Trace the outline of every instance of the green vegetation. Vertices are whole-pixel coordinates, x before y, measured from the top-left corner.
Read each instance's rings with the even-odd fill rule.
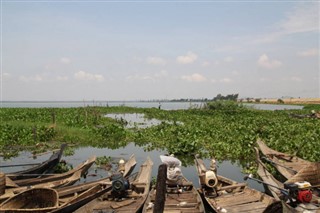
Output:
[[[228,101],[208,102],[203,109],[175,110],[169,111],[152,108],[148,109],[124,107],[95,107],[73,108],[2,108],[0,112],[1,121],[0,126],[0,151],[3,156],[8,157],[17,154],[19,150],[26,149],[33,150],[36,144],[46,144],[42,147],[49,149],[58,148],[62,142],[66,142],[70,145],[81,146],[103,147],[113,149],[126,146],[130,142],[134,141],[136,145],[143,147],[146,151],[156,149],[165,150],[180,157],[185,164],[193,164],[192,155],[198,153],[205,157],[214,156],[219,160],[240,160],[243,165],[254,162],[253,146],[259,137],[271,147],[283,152],[294,153],[298,150],[297,155],[307,160],[314,161],[319,161],[320,151],[320,119],[306,118],[302,119],[294,118],[289,114],[309,114],[311,109],[317,110],[320,108],[309,106],[302,110],[267,111],[250,109],[236,103]],[[162,121],[161,124],[142,129],[136,127],[129,129],[125,128],[125,122],[105,117],[107,113],[144,113],[147,118],[154,118]]]

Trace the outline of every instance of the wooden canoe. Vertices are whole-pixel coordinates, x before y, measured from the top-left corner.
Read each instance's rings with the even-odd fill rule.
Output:
[[[159,176],[161,169],[161,164],[158,171],[157,186],[153,186],[144,205],[142,212],[145,213],[149,213],[156,212],[160,211],[156,205],[159,200],[163,201],[160,209],[165,213],[201,213],[206,212],[200,195],[194,186],[192,182],[188,181],[185,177],[181,175],[178,181],[171,181],[167,179],[167,172],[168,171],[164,170],[164,177]],[[162,192],[159,191],[163,191],[163,198],[160,199]],[[162,183],[165,185],[162,189]],[[160,180],[163,179],[163,182]],[[167,166],[164,167],[167,168]]]
[[[34,174],[37,176],[40,174],[42,174],[50,171],[51,170],[59,163],[62,156],[64,150],[67,145],[66,144],[62,144],[59,151],[52,154],[52,156],[46,161],[34,167],[24,170],[16,172],[13,173],[9,175],[11,180],[25,179],[30,178],[30,174]]]
[[[320,213],[320,208],[311,203],[305,204],[300,204],[296,207],[294,208],[292,207],[287,203],[283,201],[281,201],[282,205],[282,213]]]
[[[106,182],[110,182],[110,176],[108,177],[102,178],[97,180],[85,183],[83,183],[76,185],[68,186],[60,188],[57,188],[58,193],[60,198],[66,197],[70,197],[70,194],[78,194],[87,190],[96,185],[105,183]],[[123,174],[124,178],[125,177],[129,176],[132,172],[136,165],[136,160],[134,155],[131,155],[130,157],[125,163]],[[118,167],[118,170],[116,171],[120,172]]]
[[[257,140],[257,144],[259,148],[263,155],[271,161],[273,162],[273,164],[280,174],[287,179],[291,178],[294,175],[298,172],[304,167],[310,163],[311,162],[302,159],[296,156],[280,152],[277,151],[270,148],[261,140]]]
[[[59,207],[51,212],[60,213],[67,213],[72,212],[91,201],[110,191],[112,189],[110,185],[110,177],[106,177],[98,180],[80,184],[75,186],[70,186],[56,189],[59,195]],[[133,154],[125,164],[123,174],[124,177],[128,177],[132,172],[136,164],[135,156]],[[120,170],[124,168],[118,168],[118,173]]]
[[[153,163],[149,157],[148,157],[146,161],[142,164],[139,171],[137,175],[131,183],[130,181],[130,188],[126,190],[123,196],[117,197],[114,196],[112,187],[109,187],[107,192],[100,197],[93,200],[82,207],[75,211],[75,213],[89,213],[95,212],[93,213],[106,212],[138,212],[142,207],[147,197],[150,187],[151,175]]]
[[[20,193],[2,203],[0,206],[0,212],[3,213],[42,213],[49,212],[57,208],[58,206],[58,194],[56,190],[47,188],[33,188],[35,189],[30,189]]]
[[[207,170],[203,160],[196,158],[195,161],[196,168],[198,173],[201,186],[200,191],[207,202],[211,207],[214,211],[219,212],[229,212],[227,213],[236,212],[256,213],[263,212],[271,204],[277,200],[261,192],[254,189],[250,188],[244,183],[238,183],[225,177],[217,175],[209,182],[209,180],[206,180],[206,175],[212,170]],[[206,183],[211,183],[213,187],[208,187]]]
[[[315,194],[314,193],[312,199],[311,203],[299,204],[297,207],[293,208],[293,207],[289,205],[287,198],[282,194],[280,190],[271,186],[275,186],[279,188],[284,189],[284,184],[276,179],[267,169],[266,165],[262,162],[260,158],[259,151],[257,148],[255,148],[258,167],[257,173],[263,181],[263,182],[268,183],[264,185],[268,192],[270,192],[273,197],[277,200],[282,202],[282,208],[284,213],[295,212],[304,212],[303,208],[311,210],[309,211],[311,212],[315,212],[320,211],[319,207],[318,207],[312,203],[319,203],[320,201],[319,197]],[[316,180],[315,179],[309,172],[311,171],[320,172],[317,169],[318,164],[310,164],[304,169],[300,170],[296,177],[294,175],[292,179],[290,179],[290,183],[292,183],[300,181],[308,181],[308,179],[304,179],[304,174],[312,180]],[[307,172],[303,172],[305,171],[309,171]],[[269,184],[271,185],[266,185]]]
[[[266,165],[261,161],[259,151],[255,146],[256,158],[257,165],[258,167],[257,172],[260,177],[263,181],[264,182],[273,186],[280,187],[278,188],[284,189],[284,184],[275,178],[267,169]],[[283,197],[283,195],[279,189],[274,187],[271,187],[265,184],[264,186],[267,190],[266,191],[270,193],[276,200],[281,200]]]
[[[296,207],[297,208],[292,208],[289,204],[283,201],[276,201],[276,202],[272,204],[266,209],[264,213],[320,213],[320,211],[315,205],[309,204],[301,204]]]
[[[320,189],[320,162],[311,162],[311,163],[307,165],[303,168],[296,174],[287,180],[286,183],[292,183],[302,181],[306,181],[310,183],[311,185],[315,186],[319,186]]]
[[[40,209],[39,208],[35,209],[34,207],[37,207],[38,201],[23,196],[23,195],[31,197],[29,193],[21,193],[16,195],[4,202],[4,203],[8,203],[8,200],[17,199],[17,197],[20,197],[20,204],[15,206],[14,212],[58,212],[67,213],[72,212],[83,205],[90,201],[111,190],[109,178],[105,178],[98,180],[87,183],[80,184],[76,186],[65,187],[57,189],[43,188],[37,188],[31,189],[38,192],[42,194],[41,192],[50,191],[57,193],[57,200],[53,195],[51,202],[58,203],[53,206],[48,207]],[[132,155],[129,160],[125,164],[123,174],[124,176],[128,176],[132,171],[136,163],[134,155]],[[24,202],[30,202],[30,204],[24,204]],[[27,209],[23,206],[28,206],[28,209]],[[29,190],[23,191],[25,192]]]
[[[43,181],[33,185],[24,186],[16,188],[12,188],[6,189],[5,194],[1,195],[0,197],[0,201],[3,201],[15,195],[16,194],[26,190],[30,188],[30,187],[35,188],[55,188],[65,186],[69,186],[73,184],[78,181],[81,177],[92,165],[95,161],[96,157],[94,156],[89,159],[72,170],[69,170],[73,172],[69,172],[67,176],[62,176],[62,178],[51,181],[46,182],[41,179],[43,178],[39,178]],[[46,178],[50,178],[52,177],[48,177]]]
[[[14,182],[18,187],[25,186],[35,185],[38,184],[51,182],[59,180],[62,180],[70,177],[76,172],[80,170],[81,170],[81,176],[83,176],[88,170],[92,165],[95,162],[96,158],[97,157],[93,156],[73,169],[72,169],[67,172],[59,174],[54,174],[50,176],[41,177],[35,178],[31,178],[19,180],[14,181]]]

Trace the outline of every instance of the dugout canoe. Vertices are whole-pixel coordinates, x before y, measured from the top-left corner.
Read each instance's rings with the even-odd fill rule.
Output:
[[[65,187],[57,189],[43,188],[35,188],[30,190],[38,193],[36,197],[41,195],[46,196],[39,199],[31,199],[30,193],[24,193],[28,191],[28,190],[21,193],[11,198],[3,203],[8,203],[8,200],[17,200],[17,197],[19,197],[20,203],[14,206],[14,211],[8,211],[7,207],[5,212],[60,212],[67,213],[72,212],[83,205],[95,198],[108,191],[111,190],[109,177],[86,183],[80,184],[76,186]],[[126,177],[131,173],[136,163],[134,155],[133,154],[125,164],[123,168],[123,173]],[[39,208],[42,202],[38,203],[42,200],[47,197],[46,201],[49,202],[54,203],[54,205],[48,205],[43,208]],[[50,196],[51,200],[46,194],[50,195],[54,192],[58,196]]]
[[[96,158],[97,157],[93,156],[92,157],[88,159],[84,162],[80,164],[76,167],[75,168],[70,170],[67,172],[59,174],[54,174],[49,176],[45,176],[36,178],[31,178],[19,180],[14,181],[14,182],[18,187],[34,185],[51,182],[65,179],[70,177],[75,173],[78,171],[81,171],[81,176],[83,176],[88,170],[92,165],[95,162]]]
[[[79,194],[79,193],[89,189],[94,186],[98,184],[102,184],[110,181],[110,176],[96,180],[76,185],[68,186],[60,188],[57,188],[58,193],[60,198],[64,197],[68,197],[73,194]],[[117,172],[120,172],[120,170],[123,170],[123,176],[125,177],[129,176],[132,172],[136,165],[136,160],[134,155],[131,155],[129,159],[125,162],[124,168],[119,168],[118,167]]]
[[[202,159],[195,157],[195,163],[198,174],[201,187],[200,191],[202,195],[211,208],[218,213],[223,212],[233,213],[234,212],[258,213],[262,213],[267,207],[276,201],[275,199],[268,195],[254,189],[248,187],[246,183],[239,183],[237,182],[222,176],[216,175],[216,168],[213,162],[209,170],[206,167]]]
[[[257,144],[260,150],[264,156],[268,159],[284,178],[289,179],[293,176],[303,168],[310,163],[310,162],[296,156],[274,150],[270,148],[261,140],[257,140]]]
[[[69,186],[73,184],[79,180],[83,174],[87,172],[94,162],[95,162],[96,158],[95,156],[94,156],[89,159],[72,170],[69,170],[72,172],[67,172],[68,176],[62,176],[62,178],[47,182],[40,178],[42,180],[40,183],[34,184],[30,184],[26,186],[16,187],[18,188],[12,188],[6,189],[5,194],[1,195],[0,198],[0,202],[5,200],[15,195],[16,194],[26,190],[30,188],[56,188],[65,186]],[[46,178],[50,178],[52,177],[48,177]]]
[[[170,213],[204,213],[205,209],[200,195],[194,186],[193,183],[187,180],[180,172],[178,180],[170,180],[167,176],[167,171],[173,167],[172,165],[163,164],[159,166],[158,173],[157,182],[157,186],[153,186],[144,205],[142,212],[145,213],[159,212]],[[164,165],[166,167],[161,167]]]
[[[62,156],[64,150],[67,145],[66,144],[62,144],[59,151],[53,153],[49,159],[34,167],[24,170],[16,172],[10,173],[12,174],[7,174],[8,178],[9,176],[11,180],[15,180],[24,179],[30,178],[31,173],[32,174],[36,175],[32,177],[38,176],[41,174],[49,172],[59,163]]]
[[[311,185],[320,187],[320,162],[311,162],[301,169],[298,173],[291,177],[285,182],[288,183],[292,183],[302,181],[306,181],[310,183]]]
[[[268,193],[269,193],[277,200],[281,200],[283,199],[283,195],[279,189],[278,188],[284,189],[284,184],[275,178],[268,170],[265,164],[261,161],[260,156],[260,154],[258,148],[255,147],[256,158],[256,162],[258,167],[257,169],[257,173],[263,181],[264,182],[273,186],[275,186],[279,188],[271,187],[268,185],[264,184],[264,187]]]
[[[70,186],[56,189],[59,195],[59,207],[51,212],[60,213],[67,213],[72,212],[93,200],[110,191],[112,188],[110,184],[110,176],[98,180],[80,184],[75,186]],[[128,177],[132,172],[136,164],[136,160],[133,154],[124,165],[124,167],[118,167],[117,172],[123,172],[123,177]]]
[[[29,189],[18,194],[12,197],[4,202],[0,205],[0,212],[3,213],[42,213],[49,212],[57,208],[58,206],[58,194],[56,190],[47,188],[32,188],[34,189]]]
[[[114,175],[111,179],[112,186],[109,185],[107,192],[98,198],[91,201],[75,211],[75,213],[86,213],[113,212],[139,212],[141,209],[146,199],[149,192],[151,180],[151,175],[153,163],[149,157],[148,157],[146,161],[142,164],[138,173],[136,177],[131,181],[129,178],[129,184],[123,179],[117,175],[116,179]]]
[[[256,161],[258,165],[258,169],[257,172],[261,179],[265,182],[264,186],[267,192],[271,193],[271,194],[277,201],[281,201],[281,206],[284,213],[291,212],[304,212],[304,210],[308,210],[310,213],[315,212],[319,212],[320,210],[318,206],[315,206],[320,203],[320,199],[314,190],[312,198],[311,203],[299,203],[298,206],[294,207],[291,206],[289,201],[285,194],[281,192],[280,188],[284,190],[284,184],[275,178],[267,169],[266,165],[261,161],[259,151],[256,147],[255,149],[256,155]],[[315,174],[319,172],[318,168],[319,164],[308,164],[308,166],[303,169],[289,180],[286,182],[291,183],[302,181],[316,181],[316,177],[320,178]],[[318,183],[317,181],[312,183]]]

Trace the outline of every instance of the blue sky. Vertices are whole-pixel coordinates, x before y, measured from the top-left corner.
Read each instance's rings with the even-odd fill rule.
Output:
[[[139,100],[185,98],[212,98],[219,94],[224,95],[238,93],[240,97],[279,98],[284,96],[301,97],[320,97],[319,62],[319,2],[314,1],[169,1],[29,1],[1,0],[1,60],[1,100]]]

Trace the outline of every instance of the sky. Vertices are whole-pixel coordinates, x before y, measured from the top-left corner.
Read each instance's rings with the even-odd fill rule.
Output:
[[[88,100],[115,101],[193,98],[213,98],[217,95],[239,94],[240,98],[320,97],[319,19],[320,1],[165,1],[102,0],[90,1],[0,0],[1,14],[1,101],[77,101]]]

